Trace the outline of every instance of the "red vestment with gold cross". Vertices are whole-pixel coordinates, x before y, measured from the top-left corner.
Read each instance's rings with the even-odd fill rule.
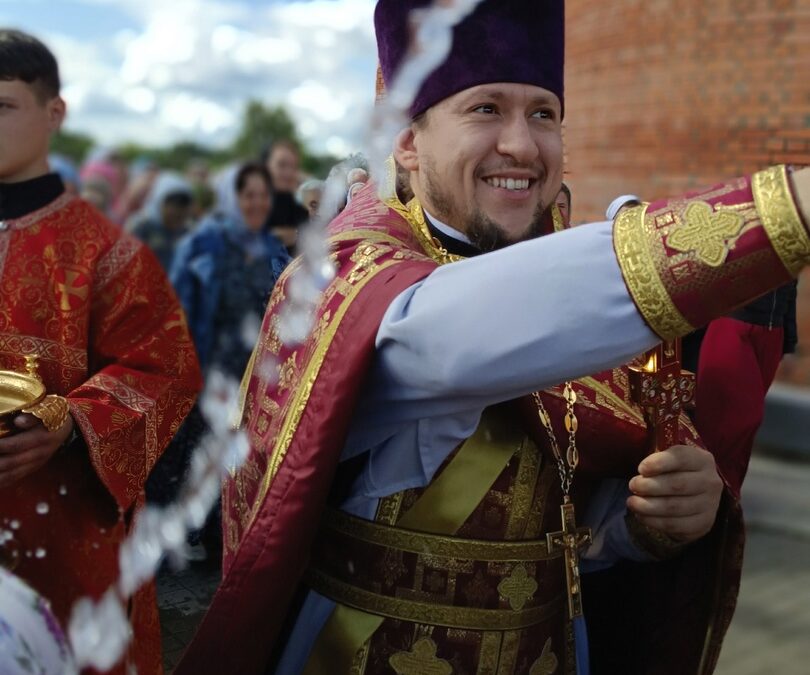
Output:
[[[66,625],[73,602],[83,596],[99,597],[118,577],[118,550],[138,506],[143,503],[146,477],[190,408],[201,385],[201,377],[184,314],[157,260],[140,242],[111,223],[84,201],[66,195],[24,217],[6,221],[7,229],[0,236],[0,367],[24,372],[26,354],[38,355],[39,373],[49,393],[66,396],[79,437],[61,449],[41,469],[0,492],[0,511],[5,528],[15,520],[13,558],[16,572],[51,602],[56,616]],[[135,635],[126,660],[143,673],[162,673],[160,634],[154,584],[147,585],[135,595],[129,612]],[[123,663],[114,672],[127,672]]]

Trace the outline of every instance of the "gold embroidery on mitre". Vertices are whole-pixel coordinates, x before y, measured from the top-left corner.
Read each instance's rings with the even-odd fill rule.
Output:
[[[551,650],[551,638],[548,638],[544,646],[540,656],[532,665],[528,675],[552,675],[556,672],[558,664],[558,660],[556,656]]]
[[[517,565],[513,570],[509,577],[504,578],[497,587],[501,597],[507,600],[513,610],[519,611],[523,608],[528,600],[534,595],[538,588],[538,584],[536,580],[529,576],[524,565]]]
[[[714,211],[709,203],[702,201],[689,203],[685,210],[681,222],[672,229],[667,237],[666,243],[671,248],[684,253],[695,253],[698,260],[711,267],[718,267],[724,263],[744,225],[744,219],[740,214],[726,210]]]
[[[431,638],[422,638],[416,642],[410,652],[401,651],[392,655],[388,662],[398,675],[451,675],[453,671],[451,664],[446,660],[438,658],[436,654],[438,648],[436,643]]]

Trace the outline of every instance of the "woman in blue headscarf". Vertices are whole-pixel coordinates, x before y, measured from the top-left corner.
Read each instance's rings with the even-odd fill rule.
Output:
[[[214,213],[204,219],[196,231],[180,242],[171,267],[170,277],[186,312],[203,371],[216,367],[239,379],[248,362],[253,345],[243,338],[246,321],[259,326],[272,288],[290,259],[281,242],[262,228],[272,204],[270,175],[262,165],[250,163],[224,172],[217,184],[217,207]]]

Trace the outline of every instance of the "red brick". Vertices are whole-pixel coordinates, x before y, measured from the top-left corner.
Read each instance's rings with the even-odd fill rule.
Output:
[[[602,219],[607,205],[619,193],[634,192],[650,199],[677,194],[689,189],[760,169],[777,162],[810,163],[810,4],[807,0],[617,0],[567,0],[568,22],[566,78],[566,179],[574,193],[574,221]],[[800,340],[806,344],[804,361],[793,372],[806,373],[810,385],[810,273],[804,282],[800,310]]]

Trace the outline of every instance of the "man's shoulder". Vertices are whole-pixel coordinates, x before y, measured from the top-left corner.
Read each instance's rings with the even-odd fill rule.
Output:
[[[382,200],[377,193],[377,186],[370,184],[355,196],[347,207],[328,225],[327,232],[331,245],[338,249],[353,248],[366,244],[376,244],[391,247],[418,257],[427,257],[417,238],[409,221],[406,207],[391,200]]]
[[[85,264],[96,268],[108,266],[114,261],[121,262],[130,260],[145,249],[143,243],[137,238],[112,221],[90,204],[81,198],[72,198],[46,221],[46,226],[52,228],[58,240],[68,239],[79,246],[74,249],[70,248],[62,250],[75,250]]]

